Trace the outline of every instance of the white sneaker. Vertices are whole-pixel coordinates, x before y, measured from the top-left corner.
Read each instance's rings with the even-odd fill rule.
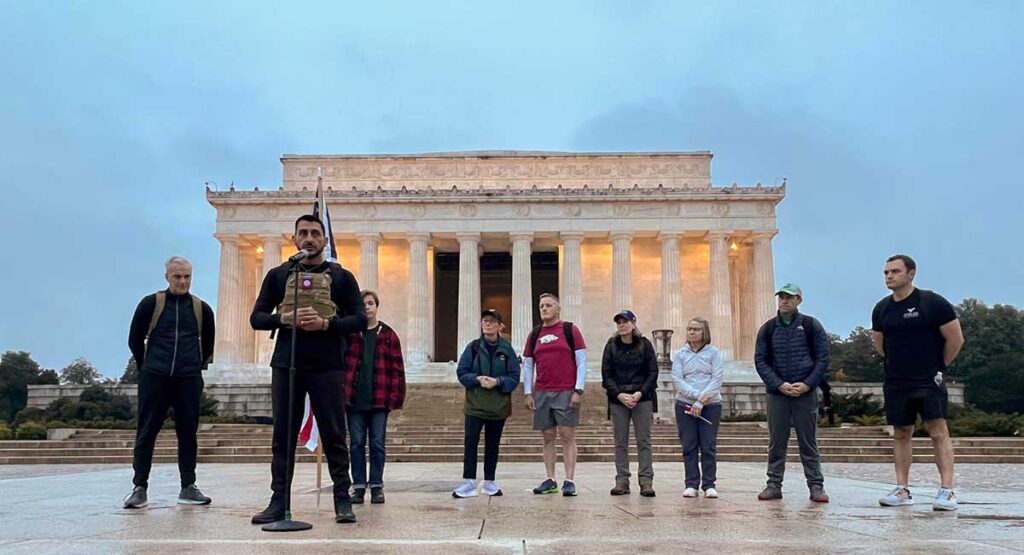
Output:
[[[476,496],[478,495],[477,488],[478,488],[478,484],[476,480],[467,479],[465,482],[453,491],[452,496],[456,498],[464,498]]]
[[[932,506],[934,511],[953,511],[958,509],[958,502],[952,490],[948,488],[940,488],[934,501]]]
[[[718,498],[718,493],[716,489],[712,487],[705,490],[704,489],[704,494],[705,498],[712,498],[710,499]]]
[[[484,494],[490,496],[502,496],[503,494],[500,488],[495,481],[491,481],[485,480],[482,484],[481,490]]]
[[[880,505],[889,507],[914,505],[914,501],[909,489],[901,486],[897,486],[886,495],[878,500]]]
[[[684,490],[683,495],[684,498],[695,498],[699,495],[696,489],[691,487],[689,487]]]

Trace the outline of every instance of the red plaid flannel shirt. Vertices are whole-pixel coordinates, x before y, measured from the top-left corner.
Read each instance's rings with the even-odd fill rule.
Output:
[[[406,390],[403,355],[399,338],[396,332],[385,323],[380,322],[376,347],[376,355],[374,359],[374,379],[372,407],[376,409],[398,410],[402,408]],[[347,403],[351,403],[357,374],[361,363],[363,345],[362,332],[349,334],[346,356],[345,397]]]

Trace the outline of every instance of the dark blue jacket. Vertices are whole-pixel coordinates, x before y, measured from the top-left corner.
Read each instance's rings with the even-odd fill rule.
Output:
[[[826,378],[829,359],[827,335],[822,325],[812,317],[796,312],[790,325],[784,325],[779,315],[765,323],[758,331],[754,358],[756,370],[765,384],[768,393],[781,395],[778,389],[784,382],[794,383],[803,382],[813,390]]]

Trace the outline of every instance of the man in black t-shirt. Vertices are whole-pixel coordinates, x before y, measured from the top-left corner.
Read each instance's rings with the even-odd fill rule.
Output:
[[[876,351],[884,357],[885,374],[883,391],[887,421],[894,427],[894,453],[896,477],[896,487],[878,502],[884,506],[912,505],[914,501],[909,490],[909,472],[912,460],[912,436],[917,416],[921,416],[933,444],[941,482],[939,491],[933,503],[933,510],[956,510],[957,502],[953,490],[954,453],[946,422],[948,395],[943,382],[943,373],[956,357],[964,343],[961,327],[953,306],[943,297],[933,292],[915,288],[912,283],[916,273],[916,263],[907,255],[898,254],[887,259],[884,271],[886,285],[893,293],[877,303],[872,314],[872,342]]]

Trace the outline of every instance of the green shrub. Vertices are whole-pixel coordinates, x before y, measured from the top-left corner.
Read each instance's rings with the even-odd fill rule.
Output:
[[[79,398],[69,397],[64,397],[57,399],[50,403],[45,412],[46,420],[77,421],[104,420],[108,419],[125,421],[133,419],[133,409],[131,401],[127,396],[110,394],[103,386],[93,386],[84,390]]]
[[[27,422],[44,422],[47,420],[46,415],[46,411],[43,409],[33,407],[29,408],[25,408],[18,412],[14,422],[15,427],[19,426]]]
[[[89,421],[73,420],[51,420],[44,423],[48,429],[59,428],[105,429],[136,429],[136,422],[133,418],[132,420],[93,420]]]
[[[46,427],[42,424],[37,422],[27,422],[16,429],[16,438],[20,440],[42,440],[46,439],[47,435]]]
[[[859,426],[883,426],[887,424],[886,418],[884,416],[876,415],[863,415],[854,417],[851,422]]]
[[[988,413],[974,407],[956,407],[950,412],[948,424],[950,435],[956,437],[1006,437],[1019,436],[1024,428],[1024,416],[998,413]]]
[[[232,416],[226,415],[224,416],[200,416],[200,423],[235,424],[256,424],[260,422],[254,417],[240,416]]]
[[[9,425],[4,420],[0,419],[0,440],[9,440],[13,438],[13,433]]]
[[[882,403],[877,400],[873,399],[873,394],[856,392],[846,395],[832,393],[832,408],[836,418],[837,424],[840,420],[846,422],[854,422],[855,417],[864,416],[884,416],[884,407]]]

